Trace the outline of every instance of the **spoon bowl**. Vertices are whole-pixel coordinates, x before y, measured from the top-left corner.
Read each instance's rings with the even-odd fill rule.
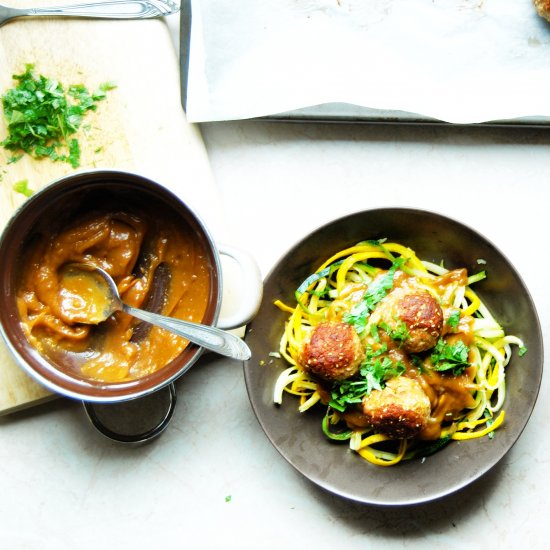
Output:
[[[215,327],[190,322],[162,315],[134,307],[124,303],[119,294],[116,284],[112,277],[103,269],[94,265],[73,263],[65,265],[62,270],[61,277],[62,285],[60,310],[63,316],[68,322],[78,322],[86,324],[99,324],[118,311],[122,311],[141,320],[169,331],[209,350],[234,359],[243,360],[249,359],[251,355],[250,349],[243,340],[228,332]]]

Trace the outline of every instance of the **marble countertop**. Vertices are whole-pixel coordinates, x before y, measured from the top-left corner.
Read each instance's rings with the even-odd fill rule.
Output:
[[[249,404],[240,362],[205,355],[177,384],[178,404],[167,432],[150,444],[133,447],[116,444],[98,434],[89,424],[79,403],[62,399],[0,419],[0,547],[18,549],[91,548],[234,548],[423,548],[434,545],[456,548],[545,548],[547,544],[550,472],[550,438],[545,429],[550,423],[548,380],[544,377],[536,408],[520,440],[497,466],[476,483],[440,501],[407,508],[377,508],[343,500],[310,483],[285,462],[264,435]],[[300,124],[245,121],[200,125],[222,204],[225,241],[253,252],[264,275],[293,243],[319,225],[348,212],[380,206],[410,206],[437,211],[474,227],[497,245],[518,268],[537,305],[544,336],[550,331],[550,300],[547,284],[550,262],[545,240],[550,231],[550,161],[550,131],[537,129]]]

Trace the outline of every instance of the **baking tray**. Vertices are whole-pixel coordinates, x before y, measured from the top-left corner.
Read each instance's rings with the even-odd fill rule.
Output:
[[[456,124],[417,114],[404,111],[393,111],[373,109],[360,106],[342,103],[332,103],[308,107],[296,110],[274,114],[252,120],[264,120],[294,122],[321,122],[348,123],[418,125],[500,127],[536,128],[550,128],[550,116],[525,117],[472,124]],[[192,17],[191,0],[181,0],[180,17],[180,71],[182,104],[186,111]]]

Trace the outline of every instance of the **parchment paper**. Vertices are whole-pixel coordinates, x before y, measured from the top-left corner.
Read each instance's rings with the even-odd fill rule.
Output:
[[[242,119],[270,115],[328,103],[346,103],[375,109],[404,111],[455,123],[474,123],[516,118],[550,116],[550,24],[537,15],[532,0],[238,0],[192,0],[193,20],[191,38],[187,100],[187,119],[193,122]]]

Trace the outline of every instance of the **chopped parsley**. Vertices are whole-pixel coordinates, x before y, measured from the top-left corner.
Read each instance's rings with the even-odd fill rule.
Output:
[[[468,358],[469,352],[469,347],[461,340],[454,344],[448,344],[441,338],[436,345],[431,355],[431,359],[434,370],[444,372],[451,371],[455,375],[461,374],[465,368],[469,366]]]
[[[20,160],[23,156],[23,154],[18,154],[20,155],[13,155],[8,159],[7,164],[13,164]]]
[[[458,328],[460,320],[460,311],[458,310],[454,310],[449,317],[447,321],[447,324],[453,329],[454,329]]]
[[[406,341],[410,336],[406,323],[400,320],[397,323],[395,327],[390,326],[385,322],[381,322],[378,326],[385,331],[392,340],[402,342]]]
[[[388,291],[392,289],[394,282],[394,277],[396,272],[405,262],[406,258],[396,258],[393,262],[389,270],[382,276],[375,280],[367,289],[360,302],[354,305],[350,312],[344,315],[344,321],[354,326],[359,334],[363,333],[366,327],[369,314],[373,311],[378,303],[387,295]]]
[[[24,73],[12,76],[17,81],[17,85],[2,95],[2,104],[9,135],[0,144],[5,149],[19,153],[23,152],[37,159],[49,158],[53,161],[61,161],[69,163],[74,169],[80,165],[80,144],[73,136],[79,128],[86,113],[97,108],[96,103],[105,98],[107,92],[116,86],[111,82],[103,83],[96,92],[90,93],[84,85],[71,85],[66,92],[59,80],[34,75],[34,64],[27,64]],[[9,159],[13,162],[21,158],[20,154]]]
[[[376,389],[382,389],[386,380],[399,376],[405,371],[405,366],[400,361],[395,362],[386,356],[381,356],[387,351],[387,347],[384,345],[377,350],[373,350],[369,345],[366,351],[366,357],[361,366],[359,372],[359,376],[355,379],[334,383],[331,392],[331,399],[329,405],[333,408],[341,412],[345,411],[348,405],[356,404],[361,402],[363,397]]]

